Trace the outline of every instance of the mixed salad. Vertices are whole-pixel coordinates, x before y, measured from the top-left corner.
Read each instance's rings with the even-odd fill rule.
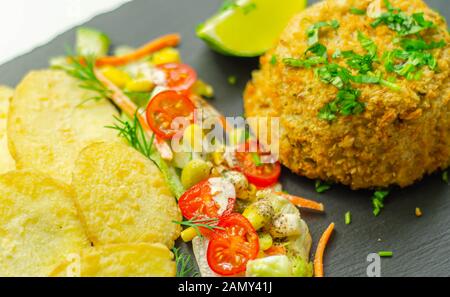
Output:
[[[196,72],[191,66],[182,63],[179,52],[175,47],[181,42],[178,33],[163,36],[137,49],[122,46],[116,48],[113,55],[109,56],[110,40],[104,33],[90,28],[80,28],[77,33],[76,51],[50,61],[52,67],[65,70],[72,76],[80,80],[80,86],[94,91],[99,95],[91,100],[110,99],[121,112],[121,116],[113,127],[128,143],[155,163],[163,174],[180,207],[184,220],[174,223],[186,227],[180,235],[183,241],[192,243],[198,265],[202,276],[323,276],[322,258],[328,240],[335,224],[330,225],[320,240],[313,265],[310,261],[311,238],[307,225],[301,216],[299,208],[325,211],[322,204],[285,193],[279,181],[282,166],[277,162],[260,162],[272,156],[253,134],[240,127],[231,127],[223,116],[206,101],[214,95],[212,87],[198,79]],[[216,127],[221,127],[226,137],[224,143],[215,143],[215,151],[203,151],[204,140],[210,129],[206,129],[199,123],[212,120]],[[180,276],[189,276],[193,270],[185,266],[188,256],[175,249]],[[187,120],[187,124],[181,128],[172,124],[179,118]],[[180,151],[173,148],[173,141],[176,136],[184,149]],[[202,111],[200,120],[197,115],[198,110]]]

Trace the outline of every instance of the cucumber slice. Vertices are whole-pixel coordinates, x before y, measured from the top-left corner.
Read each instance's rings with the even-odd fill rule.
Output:
[[[110,44],[110,40],[108,36],[102,32],[91,28],[86,27],[82,27],[77,30],[76,37],[76,51],[78,55],[85,56],[93,55],[99,57],[107,55],[109,50]]]
[[[277,40],[291,18],[306,7],[307,0],[237,0],[228,3],[228,5],[222,8],[220,12],[204,23],[197,28],[197,36],[203,40],[214,50],[222,54],[234,56],[247,57],[253,57],[261,55],[274,46]]]

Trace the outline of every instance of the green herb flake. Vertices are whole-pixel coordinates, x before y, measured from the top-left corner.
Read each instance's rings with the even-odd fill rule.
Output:
[[[384,0],[388,11],[381,14],[371,25],[374,28],[379,26],[383,24],[400,35],[403,36],[415,34],[427,29],[433,28],[435,27],[434,23],[430,21],[426,21],[424,17],[424,13],[416,13],[411,16],[408,15],[399,9],[393,7],[389,0]]]
[[[359,73],[364,74],[365,74],[373,70],[373,64],[374,60],[372,56],[368,55],[359,55],[352,51],[345,51],[341,53],[343,54],[342,55],[346,60],[346,62],[349,67],[353,69],[358,70]]]
[[[334,29],[338,29],[340,26],[339,22],[337,20],[333,20],[329,22],[319,22],[312,25],[308,28],[307,33],[308,41],[308,45],[311,46],[319,42],[319,32],[321,28],[330,27]]]
[[[236,85],[237,83],[237,77],[233,75],[232,75],[228,77],[227,80],[230,85]]]
[[[380,85],[385,86],[395,91],[400,91],[401,89],[396,83],[395,85],[395,80],[390,79],[386,80],[382,79],[380,81]]]
[[[337,64],[331,63],[333,64],[328,64],[316,69],[315,74],[319,77],[321,81],[325,83],[334,85],[337,89],[342,89],[348,85],[351,79],[351,74],[348,69],[342,67]]]
[[[311,68],[314,66],[326,63],[326,58],[314,56],[306,59],[285,58],[283,59],[283,63],[287,66],[288,66],[296,68]]]
[[[375,192],[374,193],[372,199],[373,210],[373,214],[376,216],[378,216],[383,208],[384,208],[384,201],[386,197],[390,194],[390,191],[385,190],[385,191],[380,190]]]
[[[361,94],[360,90],[348,88],[350,89],[343,89],[338,92],[336,99],[330,102],[321,109],[318,115],[319,118],[328,121],[332,121],[336,118],[338,114],[345,116],[356,115],[362,113],[365,109],[365,104],[358,101]]]
[[[399,41],[401,47],[406,51],[420,51],[436,49],[437,48],[441,48],[446,46],[446,42],[443,40],[437,41],[433,41],[429,43],[428,43],[424,40],[422,38],[412,39],[404,38]]]
[[[345,213],[345,223],[346,225],[350,225],[352,220],[351,212],[349,211]]]
[[[354,83],[367,84],[379,84],[381,80],[381,76],[367,75],[355,75],[357,76],[352,76],[352,81],[356,82]]]
[[[384,66],[387,72],[393,72],[401,76],[405,77],[409,80],[418,79],[417,74],[422,67],[426,66],[432,70],[435,70],[437,67],[437,62],[431,53],[427,52],[417,51],[408,51],[400,49],[394,49],[393,51],[389,51],[384,53],[383,58]]]
[[[443,172],[442,175],[442,180],[446,183],[448,184],[449,182],[449,174],[448,170],[447,170]]]
[[[331,189],[331,184],[326,182],[320,181],[322,180],[317,180],[315,184],[315,189],[317,193],[323,193]]]
[[[262,164],[260,156],[258,153],[253,153],[251,154],[253,162],[256,166],[261,166]]]
[[[272,55],[270,62],[271,65],[276,65],[277,64],[277,60],[278,60],[276,55]]]
[[[355,8],[357,7],[353,7],[350,9],[350,13],[352,14],[359,15],[364,15],[366,14],[366,10]]]
[[[377,46],[374,41],[369,38],[370,37],[365,36],[362,32],[358,31],[358,40],[363,48],[373,57],[376,57],[377,53]]]
[[[379,254],[378,255],[381,257],[393,257],[393,252],[391,251],[381,251],[377,253]]]

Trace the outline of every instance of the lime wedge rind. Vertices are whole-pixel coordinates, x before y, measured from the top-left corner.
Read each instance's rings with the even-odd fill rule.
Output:
[[[229,56],[246,57],[256,57],[263,54],[274,46],[284,28],[292,17],[306,7],[307,0],[237,0],[236,4],[233,8],[221,11],[205,22],[197,27],[196,32],[197,36],[210,46],[211,49],[221,54]],[[250,5],[253,6],[251,12],[244,12],[244,8]],[[268,20],[270,20],[270,26],[268,26]]]

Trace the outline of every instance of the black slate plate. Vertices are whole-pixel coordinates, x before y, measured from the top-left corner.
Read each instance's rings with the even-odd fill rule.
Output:
[[[302,195],[325,203],[327,211],[324,215],[307,213],[303,214],[309,225],[315,242],[331,221],[336,222],[336,232],[333,236],[325,258],[325,271],[328,276],[365,276],[368,263],[366,259],[368,254],[382,250],[393,250],[394,258],[382,260],[381,272],[383,276],[450,276],[450,187],[441,180],[440,174],[436,174],[409,188],[394,190],[380,216],[376,218],[372,215],[371,192],[360,191],[355,192],[341,186],[334,186],[332,190],[324,194],[317,194],[314,189],[314,182],[292,174],[285,170],[282,178],[286,190],[294,194]],[[242,115],[242,92],[252,70],[258,67],[257,59],[240,59],[221,56],[210,51],[195,35],[194,30],[197,24],[212,14],[220,4],[220,0],[136,0],[112,12],[94,18],[87,25],[101,29],[108,33],[116,45],[124,44],[137,46],[156,36],[170,32],[180,32],[183,37],[182,53],[184,60],[198,70],[199,75],[215,87],[217,98],[212,103],[227,116]],[[63,54],[65,45],[73,45],[74,29],[58,37],[48,44],[12,61],[0,66],[0,83],[15,86],[30,69],[46,68],[49,57]],[[445,0],[428,0],[429,4],[450,19],[449,3]],[[344,225],[344,213],[351,210],[354,222],[349,226]],[[237,75],[239,84],[233,86],[227,85],[228,75]],[[424,217],[416,218],[414,212],[416,207],[421,207],[424,213]]]

